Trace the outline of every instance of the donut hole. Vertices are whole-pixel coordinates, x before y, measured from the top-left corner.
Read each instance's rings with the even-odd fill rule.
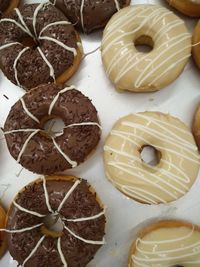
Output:
[[[36,49],[39,45],[39,43],[35,40],[29,36],[25,37],[22,41],[23,46],[25,47],[29,47],[33,49]]]
[[[64,122],[61,118],[55,117],[49,116],[51,117],[45,118],[42,122],[42,127],[44,131],[47,135],[52,137],[55,138],[56,136],[60,136],[64,133],[63,132],[65,126]]]
[[[152,38],[149,36],[143,35],[139,37],[135,40],[134,45],[135,43],[135,48],[136,48],[138,52],[147,53],[151,52],[153,50],[154,46],[154,42]]]
[[[62,220],[59,214],[48,214],[48,215],[44,217],[43,222],[44,223],[41,229],[42,233],[47,236],[50,236],[54,238],[62,236],[64,227],[63,224]]]
[[[141,160],[145,163],[151,166],[155,166],[159,164],[161,158],[161,154],[160,151],[159,151],[154,147],[150,145],[146,145],[142,147],[140,151]]]

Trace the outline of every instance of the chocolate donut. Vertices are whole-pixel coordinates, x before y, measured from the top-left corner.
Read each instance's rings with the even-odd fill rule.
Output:
[[[15,8],[17,7],[20,1],[18,0],[0,0],[0,17],[2,14],[5,15],[9,14],[9,12],[10,12]]]
[[[67,87],[52,84],[43,85],[31,90],[22,97],[11,109],[4,126],[4,133],[6,137],[7,145],[11,155],[25,168],[33,172],[43,174],[53,174],[76,166],[83,162],[96,147],[100,139],[101,132],[97,112],[91,101],[80,92],[75,90],[73,86]],[[43,130],[46,122],[53,118],[59,118],[63,120],[65,126],[62,133],[58,133],[53,137]]]
[[[5,75],[11,82],[28,90],[41,84],[50,82],[63,83],[71,77],[78,67],[81,60],[82,47],[80,41],[80,39],[73,26],[67,19],[63,13],[50,3],[42,3],[40,4],[29,4],[25,5],[19,9],[15,9],[9,16],[5,17],[0,20],[0,66]]]
[[[105,243],[104,239],[105,219],[105,210],[97,199],[94,191],[86,181],[73,177],[57,176],[51,177],[43,177],[25,187],[16,197],[12,204],[8,213],[6,229],[8,242],[9,251],[13,258],[21,265],[25,267],[68,267],[85,267],[90,260],[92,260],[98,249]],[[50,225],[50,215],[53,220],[53,224],[60,220],[63,229],[55,230]]]
[[[53,3],[68,17],[71,22],[77,26],[77,28],[82,30],[87,33],[89,33],[93,31],[104,27],[113,14],[119,10],[119,9],[124,7],[130,4],[130,0],[49,0]]]

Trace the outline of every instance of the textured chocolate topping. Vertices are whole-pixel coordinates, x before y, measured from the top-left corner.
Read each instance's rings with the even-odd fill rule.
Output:
[[[52,116],[48,116],[48,112],[50,105],[55,97],[64,87],[51,84],[40,86],[26,93],[23,98],[27,108],[40,122],[39,124],[31,118],[25,111],[20,100],[12,107],[5,123],[4,127],[4,131],[10,131],[20,129],[39,129],[43,130],[44,123],[51,117],[57,117],[62,119],[65,125],[65,127],[71,124],[86,122],[92,122],[99,123],[98,119],[97,112],[91,101],[80,92],[76,90],[70,90],[60,95],[52,111]],[[53,143],[51,138],[46,134],[40,132],[33,136],[27,145],[25,150],[21,157],[20,164],[24,167],[35,173],[46,174],[53,174],[71,168],[72,166],[60,153]],[[63,152],[72,160],[77,162],[78,164],[84,161],[87,157],[96,147],[100,139],[101,132],[98,126],[94,125],[84,125],[66,128],[65,129],[63,134],[55,138],[55,140]],[[6,139],[8,148],[12,156],[17,160],[20,152],[31,132],[18,132],[16,133],[6,134]]]
[[[83,218],[93,216],[101,212],[102,209],[96,199],[96,195],[89,191],[89,186],[86,181],[82,180],[82,181],[71,194],[63,206],[59,214],[68,219]],[[61,240],[61,246],[63,254],[69,267],[84,267],[94,256],[97,251],[100,247],[99,245],[88,244],[74,237],[64,228]],[[39,228],[22,233],[8,234],[8,244],[10,253],[15,260],[21,265],[35,247],[38,241],[43,235],[40,228]],[[31,258],[25,265],[25,267],[62,267],[63,265],[57,247],[57,238],[49,237],[45,237],[45,239]],[[29,184],[22,192],[20,192],[15,200],[17,204],[29,210],[37,212],[46,215],[50,214],[46,204],[42,182]],[[98,218],[86,221],[78,222],[69,222],[65,221],[66,226],[79,236],[87,239],[100,241],[103,239],[105,226],[105,216],[103,215]],[[12,205],[9,214],[6,229],[23,229],[43,222],[44,219],[19,210],[19,209]],[[75,182],[62,180],[47,180],[47,190],[49,197],[49,201],[50,205],[55,212],[58,209],[59,205],[68,191],[69,191]]]
[[[84,1],[83,12],[81,12],[81,5],[83,0],[51,0],[51,2],[56,2],[56,6],[61,10],[76,27],[88,33],[101,28],[105,26],[108,21],[115,12],[117,12],[117,5],[115,1],[116,0],[86,0]],[[120,8],[124,7],[130,4],[130,0],[117,0],[117,2]],[[81,15],[83,18],[83,24],[81,21]],[[83,26],[84,24],[84,28],[83,30]]]
[[[0,0],[0,12],[4,12],[6,10],[9,5],[9,3],[12,1],[6,0]]]
[[[38,86],[39,84],[51,82],[53,81],[49,67],[39,52],[38,48],[39,46],[44,55],[51,65],[54,71],[55,79],[65,72],[72,65],[75,57],[73,53],[55,42],[47,40],[39,39],[39,34],[44,27],[52,23],[60,21],[68,21],[64,14],[51,4],[49,3],[39,9],[36,19],[36,35],[33,28],[33,16],[34,12],[39,5],[37,4],[28,4],[23,6],[19,10],[26,25],[35,39],[35,42],[31,41],[31,47],[19,56],[15,69],[15,61],[24,48],[28,46],[27,42],[30,43],[31,36],[14,23],[13,22],[3,21],[0,22],[0,47],[6,44],[18,42],[20,44],[13,44],[13,45],[0,50],[0,67],[9,80],[27,90],[34,87]],[[44,30],[41,35],[42,37],[46,36],[57,40],[68,47],[77,49],[77,35],[72,24],[60,24],[58,25],[52,25]],[[23,25],[15,10],[5,19],[13,19],[21,25]],[[18,83],[16,78],[17,73]]]

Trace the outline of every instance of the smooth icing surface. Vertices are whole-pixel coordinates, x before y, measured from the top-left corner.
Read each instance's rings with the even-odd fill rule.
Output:
[[[157,112],[144,112],[126,116],[117,121],[110,133],[105,143],[104,150],[104,157],[106,176],[120,191],[132,198],[143,203],[154,204],[171,202],[183,196],[192,186],[197,176],[199,168],[199,154],[193,136],[185,125],[179,120],[169,115]],[[161,157],[159,162],[156,166],[152,166],[145,163],[141,158],[140,152],[142,147],[147,145],[151,146],[160,152]]]
[[[173,13],[167,9],[158,5],[153,5],[146,4],[127,7],[121,10],[113,16],[105,28],[102,43],[102,59],[106,73],[117,89],[133,91],[152,91],[157,90],[167,85],[177,78],[183,69],[191,54],[191,36],[185,26],[183,21]],[[147,36],[151,38],[154,44],[152,52],[147,53],[139,52],[134,45],[136,40],[143,36]]]
[[[173,228],[163,228],[157,229],[145,235],[142,239],[138,238],[136,242],[136,249],[134,254],[131,258],[132,260],[130,265],[129,263],[129,267],[164,267],[175,266],[175,265],[187,267],[200,266],[200,232],[188,227],[175,227]]]

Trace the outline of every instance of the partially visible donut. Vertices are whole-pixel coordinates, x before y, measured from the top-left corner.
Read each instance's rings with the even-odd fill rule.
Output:
[[[9,252],[12,256],[21,266],[28,267],[47,267],[51,266],[56,267],[85,267],[93,258],[99,248],[105,243],[104,239],[105,223],[105,210],[94,190],[86,181],[75,177],[65,176],[53,176],[51,177],[42,177],[23,188],[17,195],[11,205],[8,214],[6,228]],[[52,227],[59,220],[62,227],[59,230]]]
[[[166,1],[170,4],[169,5],[175,8],[179,11],[185,15],[192,17],[196,17],[200,16],[200,0],[168,0]]]
[[[104,148],[104,162],[106,175],[109,180],[116,188],[129,197],[142,203],[149,204],[153,204],[166,203],[174,201],[185,195],[190,189],[197,178],[200,164],[200,159],[197,146],[191,132],[183,122],[172,116],[159,112],[139,112],[141,113],[131,114],[120,119],[116,122],[106,140]],[[154,167],[142,160],[141,152],[146,145],[155,148],[158,159]]]
[[[200,20],[199,20],[194,30],[192,40],[192,54],[195,62],[198,68],[200,68]]]
[[[188,267],[199,266],[200,262],[200,252],[199,248],[200,242],[200,227],[187,222],[182,221],[170,220],[163,220],[148,226],[138,233],[137,238],[133,243],[130,249],[128,267],[137,267],[146,266],[150,267],[161,266],[163,267],[166,266]]]
[[[77,69],[80,63],[82,56],[82,47],[79,35],[78,35],[73,26],[67,19],[62,12],[50,3],[43,3],[39,4],[28,4],[23,6],[19,9],[15,9],[11,14],[5,17],[0,20],[0,66],[6,77],[15,84],[28,90],[41,84],[50,82],[63,83],[71,77]]]
[[[1,232],[0,230],[0,259],[3,256],[7,249],[7,244],[4,232]],[[3,208],[2,207],[1,205],[0,207],[0,228],[5,228],[6,220],[6,214]]]
[[[195,140],[200,151],[200,103],[197,108],[194,116],[193,121],[192,129]]]
[[[103,34],[101,50],[102,50],[102,60],[107,75],[117,90],[123,91],[126,90],[136,92],[147,92],[160,90],[171,83],[181,74],[191,55],[191,35],[187,29],[183,20],[164,7],[157,5],[145,4],[126,7],[115,13],[106,26]],[[153,49],[147,53],[138,51],[137,45],[148,45]]]
[[[53,3],[62,11],[77,28],[87,33],[89,33],[93,31],[104,27],[112,15],[120,9],[130,4],[130,0],[75,0],[49,0]]]
[[[85,161],[88,157],[95,149],[100,139],[101,131],[98,117],[96,109],[88,98],[74,88],[74,86],[59,86],[52,84],[43,85],[31,90],[22,97],[11,109],[4,126],[4,133],[6,137],[7,145],[11,155],[25,168],[33,172],[43,174],[53,174],[76,166]],[[43,130],[46,122],[53,118],[59,118],[63,120],[65,126],[62,133],[52,136]]]
[[[20,0],[0,0],[0,14],[7,15],[15,8],[19,5]]]

